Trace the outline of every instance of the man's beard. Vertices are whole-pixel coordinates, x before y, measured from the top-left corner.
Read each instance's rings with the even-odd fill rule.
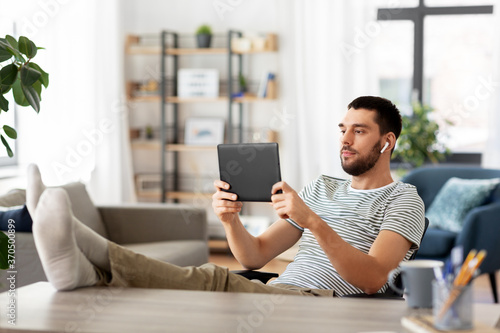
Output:
[[[358,152],[346,147],[342,147],[340,157],[343,170],[347,173],[352,176],[358,176],[363,174],[373,168],[380,157],[380,146],[378,141],[373,147],[368,156],[362,158],[358,157],[358,159],[349,165],[345,165],[342,156],[342,151],[351,151],[356,153]]]

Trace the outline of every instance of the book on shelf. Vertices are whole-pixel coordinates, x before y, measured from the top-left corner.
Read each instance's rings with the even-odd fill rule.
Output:
[[[271,72],[267,71],[262,74],[261,81],[260,81],[257,93],[257,97],[260,98],[274,98],[276,94],[275,79],[275,74]]]

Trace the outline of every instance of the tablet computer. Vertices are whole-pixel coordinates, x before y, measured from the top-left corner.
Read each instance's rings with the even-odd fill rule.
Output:
[[[217,145],[219,165],[220,179],[230,184],[230,189],[226,191],[239,195],[237,201],[246,201],[271,202],[272,186],[281,180],[279,157],[277,143],[243,143],[239,144],[221,144]]]

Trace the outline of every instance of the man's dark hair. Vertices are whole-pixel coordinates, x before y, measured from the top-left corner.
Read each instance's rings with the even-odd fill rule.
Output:
[[[348,105],[347,109],[365,109],[376,112],[375,122],[379,125],[381,135],[386,133],[393,132],[397,139],[401,133],[402,125],[402,120],[401,115],[397,107],[389,100],[381,97],[371,96],[362,96],[355,99]]]

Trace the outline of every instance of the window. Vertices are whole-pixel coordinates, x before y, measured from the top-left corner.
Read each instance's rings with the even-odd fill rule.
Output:
[[[374,41],[374,61],[373,63],[379,86],[380,95],[389,99],[398,105],[402,113],[409,115],[411,112],[411,104],[413,65],[413,23],[409,21],[394,21],[392,22],[384,22],[380,35]]]
[[[442,126],[442,134],[440,138],[455,153],[480,153],[484,150],[488,134],[488,116],[493,105],[494,90],[498,84],[493,80],[494,57],[494,46],[497,38],[494,15],[488,14],[478,14],[456,15],[452,13],[448,15],[426,15],[424,19],[422,101],[436,109],[434,117]],[[410,102],[412,98],[414,63],[414,24],[407,13],[405,18],[396,20],[397,14],[392,15],[392,20],[379,21],[382,27],[379,36],[373,40],[374,64],[381,95],[394,101],[405,114],[411,113]],[[431,9],[438,6],[455,7],[475,5],[491,5],[491,1],[459,0],[429,0],[424,3]],[[407,8],[417,4],[413,2],[409,5],[405,2],[398,2],[399,7]],[[387,8],[387,1],[378,0],[378,8]],[[401,12],[398,8],[393,6],[393,13]],[[447,124],[446,120],[453,122],[451,126]]]
[[[494,15],[461,15],[459,16],[437,16],[427,17],[425,23],[424,76],[430,83],[424,87],[424,101],[436,109],[436,119],[442,126],[445,135],[443,139],[454,153],[478,153],[484,151],[488,133],[488,116],[493,105],[494,93],[496,86],[493,79],[495,34]],[[446,124],[445,119],[453,122],[452,127]]]

